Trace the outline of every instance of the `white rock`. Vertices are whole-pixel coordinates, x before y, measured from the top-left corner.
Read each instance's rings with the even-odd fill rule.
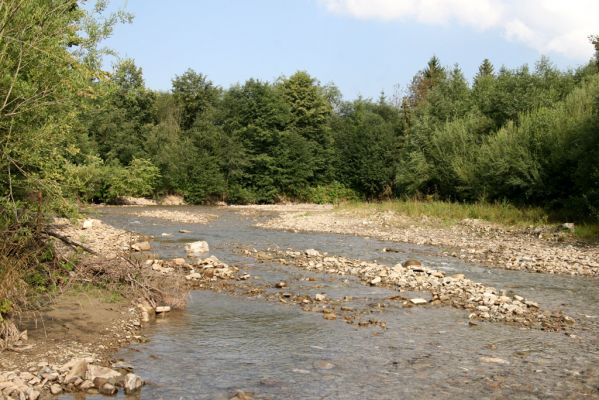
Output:
[[[307,249],[305,252],[306,256],[311,257],[319,257],[321,254],[317,250],[313,249]]]
[[[321,294],[319,293],[314,296],[314,297],[316,301],[324,301],[327,297],[327,295],[325,294]]]
[[[416,305],[419,305],[426,304],[429,302],[425,299],[421,298],[413,298],[409,300],[411,301],[410,302]]]
[[[125,377],[124,384],[125,393],[128,394],[132,393],[138,390],[142,387],[144,383],[142,379],[138,376],[132,373],[128,373]]]
[[[164,313],[172,311],[170,306],[159,306],[155,308],[155,312],[158,313]]]
[[[504,359],[499,358],[495,357],[480,357],[480,361],[486,363],[492,363],[505,365],[509,365],[511,363],[510,362]]]
[[[381,281],[381,277],[379,276],[377,276],[371,280],[370,283],[372,285],[376,285],[380,283]]]
[[[192,255],[196,255],[210,251],[209,250],[209,246],[207,242],[205,241],[199,241],[195,242],[189,243],[185,246],[185,248],[188,254]]]
[[[85,230],[93,228],[93,220],[91,219],[87,219],[85,220],[84,220],[82,225],[82,229],[86,229]]]

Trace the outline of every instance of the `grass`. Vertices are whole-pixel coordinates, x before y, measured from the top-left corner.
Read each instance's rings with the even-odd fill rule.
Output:
[[[599,242],[599,224],[583,224],[581,225],[576,225],[574,233],[578,238],[589,241]]]
[[[431,218],[442,224],[454,224],[464,219],[478,219],[507,226],[532,226],[547,225],[551,222],[558,223],[569,221],[552,221],[548,213],[540,207],[517,207],[506,202],[494,203],[481,202],[473,203],[461,203],[433,200],[428,201],[422,200],[406,199],[371,203],[367,202],[348,202],[338,206],[337,210],[357,212],[367,211],[392,211],[416,219],[424,217]],[[586,223],[584,224],[576,224],[574,235],[579,239],[594,242],[599,242],[599,223]]]
[[[457,203],[434,200],[430,201],[414,200],[393,200],[379,203],[351,202],[339,207],[343,209],[351,209],[356,210],[363,209],[377,211],[393,211],[413,218],[430,217],[446,222],[453,223],[467,218],[484,220],[504,225],[536,225],[547,224],[548,216],[544,209],[532,207],[519,208],[507,203]]]
[[[105,288],[100,286],[88,283],[76,283],[70,288],[72,293],[79,294],[84,294],[91,297],[99,300],[104,303],[120,303],[125,299],[122,294],[117,291],[117,290]]]

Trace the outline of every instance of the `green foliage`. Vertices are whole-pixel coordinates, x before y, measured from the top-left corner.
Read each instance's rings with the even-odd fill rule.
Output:
[[[319,204],[338,204],[344,202],[349,202],[362,200],[360,194],[354,190],[349,188],[338,182],[334,182],[330,184],[307,188],[300,196],[300,199],[307,202]]]
[[[119,197],[130,196],[140,197],[151,195],[154,191],[156,184],[160,177],[159,169],[148,160],[142,159],[133,159],[130,165],[124,168],[118,163],[106,163],[97,157],[90,156],[84,164],[67,166],[67,180],[64,185],[66,192],[86,202],[115,202]]]

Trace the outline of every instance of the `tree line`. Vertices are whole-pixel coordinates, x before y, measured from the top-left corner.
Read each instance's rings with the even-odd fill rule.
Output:
[[[216,86],[206,76],[190,69],[172,79],[171,91],[155,92],[145,86],[142,71],[131,59],[119,62],[107,80],[96,83],[103,95],[90,100],[81,114],[84,130],[76,147],[82,151],[69,162],[89,179],[77,188],[77,195],[87,201],[109,201],[128,188],[145,187],[139,194],[181,193],[189,202],[270,203],[286,200],[326,202],[347,199],[375,200],[402,197],[436,198],[455,201],[507,201],[520,205],[541,205],[569,218],[592,219],[599,215],[599,171],[595,161],[599,158],[599,86],[597,58],[574,70],[560,71],[546,58],[541,58],[532,69],[525,65],[517,69],[497,68],[485,58],[472,82],[468,81],[458,65],[446,67],[434,56],[415,76],[405,93],[390,98],[344,100],[335,84],[324,85],[304,71],[269,82],[252,79],[225,89]],[[115,178],[114,168],[128,167],[130,178],[140,183],[120,189],[123,179]]]

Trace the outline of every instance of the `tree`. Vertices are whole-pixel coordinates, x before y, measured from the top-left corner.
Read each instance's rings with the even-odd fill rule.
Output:
[[[175,100],[180,109],[181,113],[180,121],[182,130],[187,130],[192,127],[196,119],[212,105],[215,103],[219,95],[219,90],[205,75],[198,73],[191,69],[189,69],[179,76],[176,76],[172,81],[172,92]]]

